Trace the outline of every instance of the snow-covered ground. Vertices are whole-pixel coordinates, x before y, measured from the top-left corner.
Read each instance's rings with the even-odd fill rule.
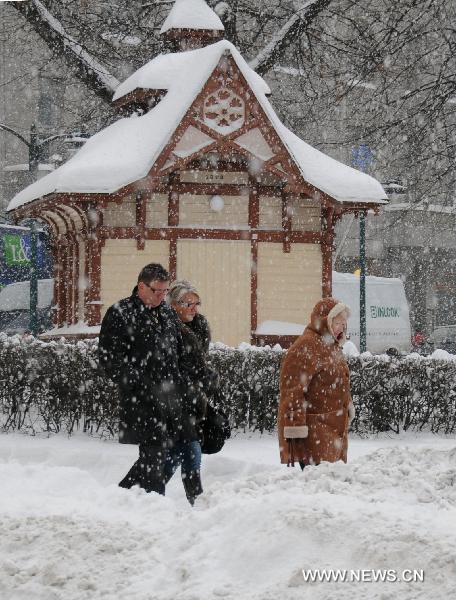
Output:
[[[204,457],[203,482],[206,490],[193,509],[186,502],[178,473],[172,480],[166,497],[118,488],[116,484],[136,458],[136,448],[82,436],[42,438],[0,434],[0,600],[83,600],[100,598],[130,600],[244,600],[443,599],[453,598],[456,584],[456,438],[435,437],[428,434],[351,439],[348,464],[325,464],[302,471],[279,465],[276,437],[267,435],[238,434],[228,441],[221,454]],[[425,582],[305,582],[301,569],[396,570],[399,578],[404,569],[425,569]]]

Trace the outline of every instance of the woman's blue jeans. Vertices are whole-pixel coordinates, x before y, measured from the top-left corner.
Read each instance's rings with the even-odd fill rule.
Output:
[[[193,441],[191,442],[177,442],[173,447],[168,450],[164,471],[165,481],[169,481],[179,465],[181,465],[181,475],[183,479],[188,478],[191,474],[199,472],[201,464],[201,446],[199,441]]]

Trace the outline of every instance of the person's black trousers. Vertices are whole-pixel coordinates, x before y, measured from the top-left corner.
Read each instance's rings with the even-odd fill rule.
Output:
[[[139,457],[125,477],[119,482],[119,486],[128,489],[137,484],[147,492],[154,492],[165,495],[165,466],[167,453],[165,448],[159,445],[153,445],[139,444]]]

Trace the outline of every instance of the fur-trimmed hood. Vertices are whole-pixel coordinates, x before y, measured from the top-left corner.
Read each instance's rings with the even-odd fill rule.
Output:
[[[331,335],[340,346],[343,346],[346,340],[346,333],[345,331],[340,334],[338,338],[335,337],[332,326],[333,318],[345,311],[349,317],[351,311],[347,305],[333,298],[325,298],[316,303],[312,311],[310,322],[308,327],[322,336],[326,334]]]

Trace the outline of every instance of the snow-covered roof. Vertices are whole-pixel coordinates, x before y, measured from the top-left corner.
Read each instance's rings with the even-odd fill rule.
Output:
[[[53,172],[24,189],[11,200],[7,210],[13,210],[33,200],[52,193],[111,193],[146,176],[225,52],[231,55],[307,182],[340,202],[367,202],[382,203],[387,197],[380,183],[372,177],[345,165],[326,155],[298,138],[281,123],[266,96],[271,91],[265,81],[251,69],[235,47],[225,39],[205,47],[195,50],[158,56],[130,77],[119,87],[114,99],[124,95],[137,88],[166,89],[167,93],[157,105],[143,116],[133,116],[119,120],[88,139],[84,146],[67,162]]]
[[[220,19],[214,11],[206,4],[205,0],[176,0],[174,5],[165,21],[160,31],[162,34],[171,29],[190,29],[223,31],[224,27]]]
[[[181,104],[187,103],[187,97],[191,103],[196,95],[202,88],[220,59],[225,50],[232,52],[236,61],[252,87],[262,94],[270,94],[270,89],[262,78],[251,69],[234,46],[225,39],[203,48],[184,52],[161,54],[139,69],[118,86],[113,97],[114,101],[128,94],[136,89],[147,89],[168,90],[168,94],[160,103],[166,102],[169,95],[175,93],[177,97],[181,96]],[[193,86],[189,93],[185,93],[187,86]],[[188,106],[184,106],[187,111]]]

